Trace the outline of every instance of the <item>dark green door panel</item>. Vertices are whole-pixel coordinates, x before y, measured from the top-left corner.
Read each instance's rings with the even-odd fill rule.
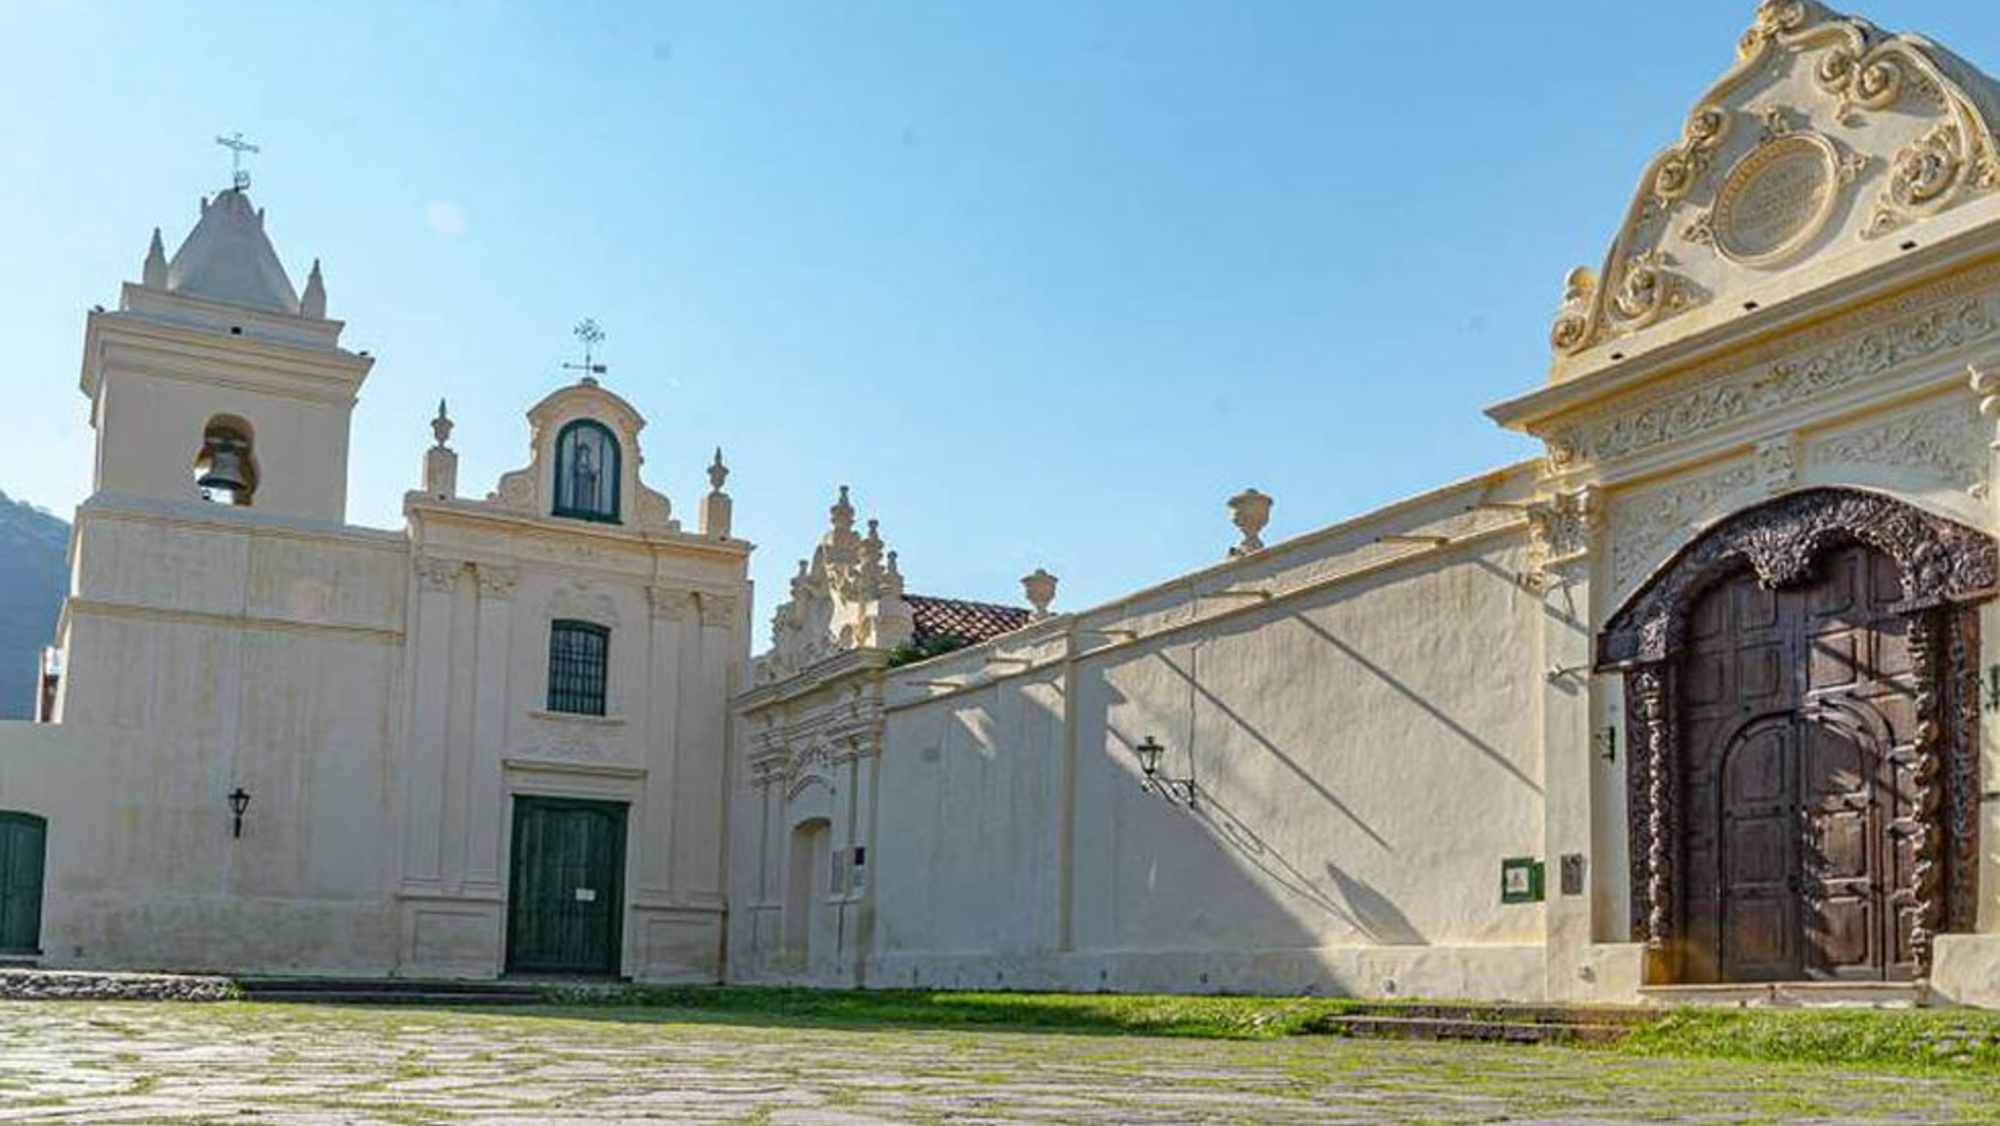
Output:
[[[39,953],[41,915],[46,847],[46,822],[42,818],[24,813],[0,812],[0,953]]]
[[[507,957],[508,971],[613,976],[619,973],[627,806],[618,803],[520,796],[514,805]]]

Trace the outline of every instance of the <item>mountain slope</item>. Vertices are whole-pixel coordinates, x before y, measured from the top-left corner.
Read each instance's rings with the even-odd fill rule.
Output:
[[[39,652],[51,642],[66,585],[69,526],[59,518],[0,492],[0,719],[25,719],[33,715]]]

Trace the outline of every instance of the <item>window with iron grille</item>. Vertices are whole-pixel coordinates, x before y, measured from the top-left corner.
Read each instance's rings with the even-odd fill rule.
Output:
[[[606,687],[608,667],[609,630],[605,627],[582,621],[558,620],[551,624],[547,707],[550,712],[603,716],[606,710]]]

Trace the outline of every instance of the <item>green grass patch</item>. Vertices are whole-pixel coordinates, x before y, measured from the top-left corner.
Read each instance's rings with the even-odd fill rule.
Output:
[[[1394,1012],[1398,1006],[1347,999],[899,990],[849,991],[771,988],[556,985],[548,987],[549,1006],[536,1010],[549,1015],[648,1023],[737,1024],[879,1031],[926,1029],[1260,1040],[1334,1032],[1335,1018],[1362,1009]],[[1594,1049],[1622,1056],[1716,1059],[2000,1077],[2000,1013],[1974,1010],[1819,1010],[1683,1008],[1662,1010],[1657,1020],[1635,1025],[1624,1040]],[[1476,1019],[1509,1020],[1507,1007],[1468,1005],[1463,1015]]]
[[[1669,1009],[1660,1020],[1635,1029],[1616,1049],[1623,1053],[1651,1056],[1713,1058],[1905,1070],[1971,1072],[2000,1076],[2000,1012],[1957,1009],[1872,1010],[1696,1009]]]
[[[1006,1030],[1239,1039],[1268,1039],[1311,1032],[1320,1019],[1352,1007],[1354,1002],[1321,999],[1208,996],[915,991],[911,990],[849,991],[733,987],[551,986],[548,999],[558,1006],[632,1006],[664,1020],[687,1019],[706,1021],[881,1030],[903,1028]]]

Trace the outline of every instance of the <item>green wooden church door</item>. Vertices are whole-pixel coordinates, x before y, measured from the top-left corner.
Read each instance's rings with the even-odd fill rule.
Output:
[[[42,817],[16,812],[0,812],[0,953],[39,953],[46,842],[46,822]]]
[[[509,972],[616,976],[619,972],[627,809],[625,804],[523,796],[514,803],[507,962]]]

